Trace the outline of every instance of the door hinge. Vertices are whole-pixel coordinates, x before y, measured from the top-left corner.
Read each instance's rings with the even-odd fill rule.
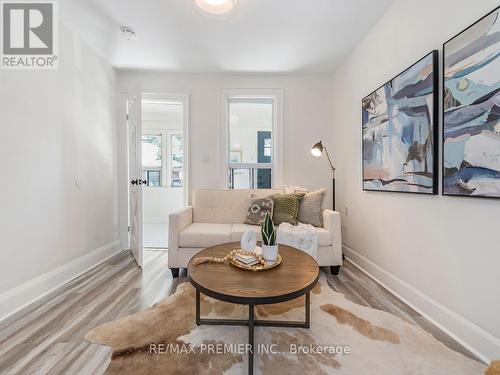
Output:
[[[126,114],[126,120],[129,120],[129,114]]]
[[[128,232],[131,232],[132,229],[131,226],[128,226]]]

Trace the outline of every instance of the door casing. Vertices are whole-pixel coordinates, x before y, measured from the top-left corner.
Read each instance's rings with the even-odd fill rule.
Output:
[[[127,134],[126,103],[128,99],[134,95],[134,92],[128,91],[124,91],[119,93],[118,120],[118,143],[117,147],[118,161],[118,215],[121,249],[127,251],[130,247],[130,242],[128,229],[129,205],[128,187],[130,182],[128,176],[128,153]],[[190,169],[189,148],[190,144],[189,119],[189,94],[174,94],[151,92],[142,92],[141,96],[149,99],[154,98],[161,100],[179,101],[183,103],[183,133],[184,147],[183,151],[184,165],[184,185],[183,198],[185,206],[189,205],[191,198]]]

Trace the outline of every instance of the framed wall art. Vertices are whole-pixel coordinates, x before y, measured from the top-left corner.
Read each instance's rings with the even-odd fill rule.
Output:
[[[362,101],[362,151],[363,173],[363,190],[431,194],[437,194],[437,171],[438,83],[438,51],[433,51],[367,96]]]
[[[443,44],[443,195],[500,198],[500,44],[500,6]]]

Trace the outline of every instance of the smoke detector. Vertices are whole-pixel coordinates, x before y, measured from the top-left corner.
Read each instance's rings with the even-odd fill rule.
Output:
[[[125,26],[121,26],[120,28],[122,33],[125,37],[127,40],[131,40],[135,38],[136,37],[136,33],[135,32],[131,27]]]

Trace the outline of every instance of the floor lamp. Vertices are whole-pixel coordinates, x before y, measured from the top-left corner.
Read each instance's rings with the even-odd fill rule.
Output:
[[[317,143],[311,148],[311,153],[313,156],[318,158],[322,156],[322,155],[324,151],[326,155],[332,171],[332,188],[333,194],[332,192],[333,204],[333,209],[335,212],[335,169],[333,165],[329,154],[327,148],[323,145],[321,141]]]

